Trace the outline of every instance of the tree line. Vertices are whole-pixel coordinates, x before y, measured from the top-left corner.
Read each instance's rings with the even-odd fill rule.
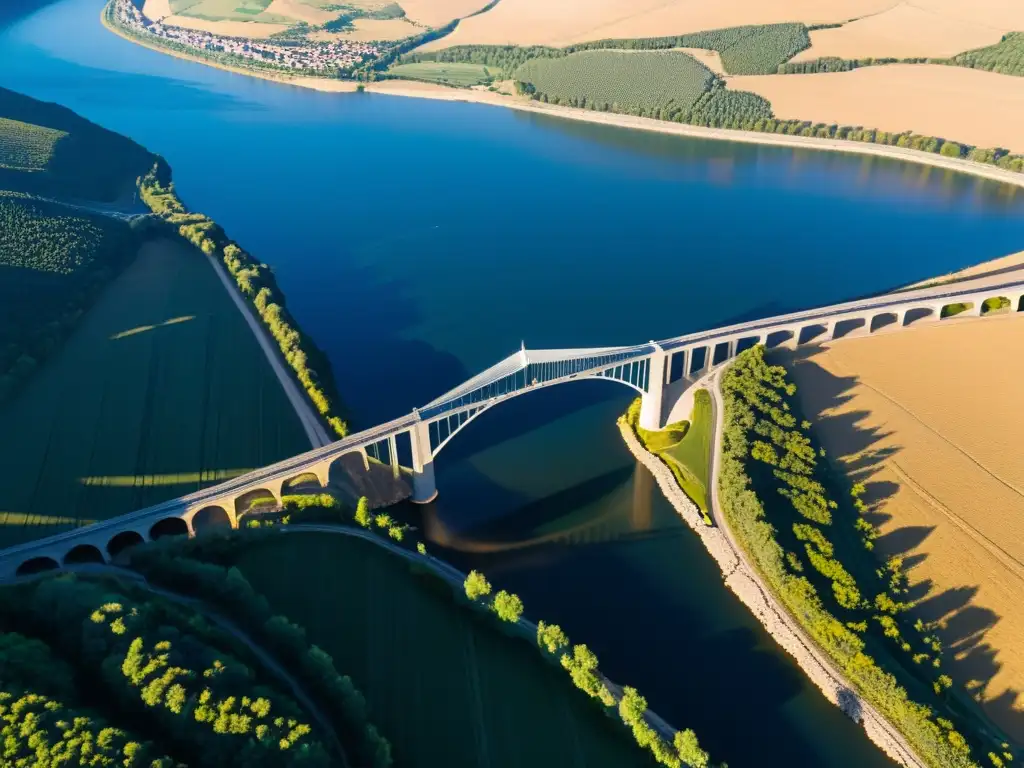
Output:
[[[257,262],[235,242],[229,239],[220,227],[205,215],[189,212],[177,196],[170,178],[170,169],[161,160],[139,182],[140,197],[158,217],[181,236],[208,256],[220,258],[238,287],[277,344],[281,354],[293,371],[317,411],[340,438],[348,434],[348,425],[341,417],[341,408],[329,362],[323,352],[299,328],[286,308],[285,300],[268,265]]]
[[[969,742],[952,722],[954,708],[945,693],[952,681],[941,672],[941,645],[932,627],[921,622],[906,628],[906,580],[900,558],[891,558],[880,568],[843,561],[844,539],[835,532],[836,511],[852,507],[855,511],[852,532],[866,550],[872,550],[879,531],[865,517],[864,486],[854,484],[842,506],[835,497],[830,471],[818,462],[823,454],[809,437],[810,422],[797,420],[793,398],[796,386],[787,380],[784,368],[767,364],[762,345],[742,353],[725,373],[722,384],[725,404],[722,461],[719,480],[723,515],[758,569],[780,599],[860,693],[897,727],[929,765],[947,768],[970,768],[976,765]],[[912,661],[909,665],[893,660],[906,673],[929,681],[936,695],[928,705],[912,699],[905,686],[871,655],[876,635]]]
[[[647,749],[663,765],[673,768],[706,768],[710,765],[708,753],[701,749],[696,735],[689,729],[677,732],[671,744],[662,738],[645,719],[646,702],[635,689],[625,687],[621,699],[616,699],[598,669],[598,657],[585,645],[570,646],[568,637],[559,626],[541,621],[537,626],[535,643],[546,659],[556,662],[568,672],[574,684],[612,714],[617,713],[642,749]],[[412,545],[420,556],[427,557],[426,544],[406,535],[412,530],[410,526],[401,524],[384,512],[372,513],[367,498],[360,498],[353,512],[328,494],[305,497],[285,497],[278,520],[251,521],[251,528],[266,528],[298,522],[325,522],[355,525],[387,536],[398,544]],[[503,624],[517,625],[524,614],[524,603],[518,595],[500,589],[495,595],[492,586],[484,574],[474,570],[465,577],[461,590],[468,604]],[[147,547],[135,551],[145,554]]]

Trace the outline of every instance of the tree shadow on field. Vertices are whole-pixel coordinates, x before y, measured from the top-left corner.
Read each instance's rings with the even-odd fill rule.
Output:
[[[925,544],[939,526],[903,524],[893,518],[899,509],[886,504],[900,491],[900,484],[881,475],[887,463],[899,454],[901,447],[892,444],[894,434],[870,423],[871,412],[851,409],[837,414],[838,409],[851,404],[860,377],[835,375],[815,361],[821,349],[773,353],[776,362],[786,365],[797,380],[799,400],[804,417],[810,420],[816,437],[824,444],[833,466],[844,474],[850,483],[863,483],[866,489],[863,499],[868,508],[864,518],[887,531],[876,540],[874,552],[879,560],[899,555],[912,584],[906,599],[915,603],[910,616],[935,623],[944,648],[943,669],[976,700],[980,700],[1002,665],[997,659],[999,650],[986,641],[987,634],[1001,618],[993,611],[975,602],[980,589],[976,583],[941,587],[929,579],[914,579],[914,571],[929,557]],[[1016,690],[1008,690],[982,704],[985,714],[1019,745],[1024,741],[1024,703]],[[949,573],[953,582],[967,574]]]

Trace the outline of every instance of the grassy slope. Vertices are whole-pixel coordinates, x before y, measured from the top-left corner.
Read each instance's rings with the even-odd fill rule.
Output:
[[[661,454],[668,462],[684,491],[703,511],[707,511],[707,487],[708,467],[711,453],[712,411],[709,399],[698,397],[695,402],[691,426],[683,439],[664,450]]]
[[[0,117],[69,134],[56,144],[43,172],[26,172],[0,168],[0,188],[65,199],[112,201],[133,193],[136,178],[152,167],[155,157],[133,141],[96,125],[61,106],[36,100],[0,87]]]
[[[581,768],[653,764],[571,684],[562,670],[547,665],[534,649],[476,621],[440,591],[436,580],[411,575],[408,565],[365,541],[312,533],[276,537],[255,547],[238,564],[256,589],[266,595],[272,607],[306,628],[310,640],[325,649],[368,697],[373,719],[393,743],[396,764],[407,766],[488,766],[494,768],[529,766],[577,766]]]
[[[252,335],[203,255],[183,244],[146,245],[141,256],[112,283],[56,357],[35,375],[25,390],[0,411],[0,546],[55,533],[66,526],[114,516],[193,490],[228,473],[269,463],[310,447],[297,418]]]

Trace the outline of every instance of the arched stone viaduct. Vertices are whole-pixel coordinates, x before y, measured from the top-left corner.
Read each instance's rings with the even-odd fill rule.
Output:
[[[334,464],[355,453],[368,470],[371,461],[390,464],[396,477],[403,471],[411,482],[411,500],[425,504],[436,496],[433,463],[440,450],[460,431],[482,413],[500,403],[533,390],[582,379],[609,379],[637,390],[642,397],[641,426],[657,430],[691,381],[755,344],[791,348],[906,328],[921,322],[937,322],[952,314],[961,317],[1024,311],[1024,278],[1008,279],[1013,273],[905,291],[720,328],[630,347],[533,351],[525,348],[408,415],[212,487],[139,511],[0,551],[0,579],[67,563],[108,561],[126,547],[167,534],[193,534],[204,526],[218,523],[236,527],[247,498],[260,495],[280,501],[289,486],[306,480],[327,487]],[[400,440],[411,459],[411,469],[400,469]]]

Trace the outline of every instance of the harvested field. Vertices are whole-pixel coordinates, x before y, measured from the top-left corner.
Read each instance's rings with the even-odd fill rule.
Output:
[[[693,57],[715,74],[720,75],[724,75],[725,71],[719,51],[695,48],[680,48],[679,50]]]
[[[1024,251],[995,259],[937,278],[931,278],[909,287],[922,287],[926,285],[930,285],[955,282],[963,280],[1004,273],[1024,269]]]
[[[294,533],[257,543],[237,563],[244,575],[269,601],[272,608],[305,628],[310,641],[324,649],[367,697],[372,719],[393,744],[396,765],[419,767],[450,766],[508,768],[527,766],[578,766],[588,768],[654,765],[631,741],[631,737],[577,689],[561,668],[545,663],[533,645],[481,623],[451,599],[449,588],[430,575],[412,572],[410,564],[368,542],[339,535]]]
[[[810,31],[812,47],[796,55],[794,61],[812,60],[821,57],[836,57],[849,59],[872,58],[949,57],[968,50],[998,43],[1003,34],[1011,30],[990,21],[985,15],[972,13],[966,18],[935,13],[925,7],[902,3],[883,13],[862,18],[837,28]]]
[[[194,18],[189,16],[173,15],[163,20],[164,24],[183,28],[207,31],[219,35],[257,39],[263,39],[289,28],[289,23],[263,23],[251,21],[217,21]]]
[[[334,19],[339,15],[339,11],[328,11],[297,0],[274,0],[266,8],[267,13],[289,17],[314,26],[323,24]]]
[[[729,78],[729,88],[757,93],[770,101],[776,117],[865,127],[895,132],[908,131],[986,147],[1002,147],[1015,152],[1024,151],[1024,90],[1018,77],[950,66],[895,64],[861,68],[850,72],[798,75],[746,76]]]
[[[487,5],[488,0],[400,0],[399,4],[406,12],[407,17],[413,21],[428,27],[440,27],[444,26],[453,20],[463,18],[477,12]]]
[[[865,482],[874,519],[883,529],[876,550],[881,556],[904,555],[920,617],[941,622],[944,646],[952,652],[946,664],[950,676],[976,694],[990,718],[1020,743],[1024,736],[1024,650],[1024,482],[1024,464],[1019,447],[1024,421],[1020,395],[1024,374],[1024,314],[1016,313],[993,318],[949,320],[898,333],[838,342],[791,366],[804,411],[831,457],[844,465],[852,481]]]
[[[153,21],[161,20],[174,14],[169,0],[145,0],[141,10],[146,17]]]
[[[672,35],[746,25],[791,22],[817,23],[838,22],[884,11],[892,6],[892,0],[834,0],[826,4],[812,0],[784,0],[768,3],[751,0],[724,0],[714,3],[697,0],[562,0],[501,0],[492,10],[461,22],[453,34],[424,46],[421,50],[434,50],[460,44],[542,44],[560,47],[572,43],[609,38],[636,38]]]
[[[330,42],[341,40],[356,41],[385,41],[400,40],[423,32],[424,31],[406,19],[372,19],[360,18],[352,21],[352,29],[344,32],[329,32],[321,29],[309,34],[309,38],[317,41]]]
[[[165,241],[144,245],[138,258],[111,283],[62,348],[0,412],[0,546],[53,534],[79,524],[115,516],[195,490],[240,472],[285,458],[310,447],[299,421],[256,340],[203,254],[180,243]]]

